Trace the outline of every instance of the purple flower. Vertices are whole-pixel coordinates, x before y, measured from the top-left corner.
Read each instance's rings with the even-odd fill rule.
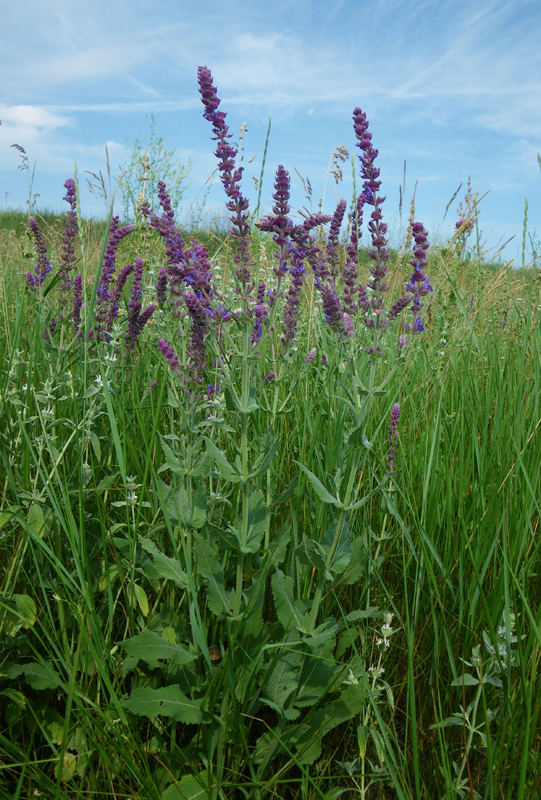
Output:
[[[190,339],[188,346],[188,352],[190,359],[187,367],[191,374],[189,382],[194,386],[204,381],[206,369],[206,355],[205,340],[208,334],[210,317],[203,302],[199,299],[195,293],[186,293],[185,298],[187,309],[192,321]]]
[[[181,370],[178,358],[168,341],[164,339],[160,339],[158,342],[158,346],[160,350],[168,362],[170,367],[173,372],[180,372]]]
[[[346,208],[346,201],[343,197],[338,203],[330,224],[328,240],[326,249],[331,268],[330,271],[331,275],[336,276],[338,273],[338,254],[339,234]]]
[[[94,335],[101,339],[106,338],[117,311],[116,305],[118,298],[111,288],[112,277],[115,271],[117,249],[120,241],[128,235],[135,229],[135,225],[129,225],[119,228],[119,217],[113,217],[111,223],[97,290],[97,294],[94,312],[94,316],[96,323],[94,330]]]
[[[413,294],[413,303],[411,309],[414,316],[417,316],[423,305],[420,298],[433,291],[430,280],[426,275],[425,270],[428,264],[427,252],[429,245],[427,232],[421,223],[412,221],[411,226],[415,244],[413,248],[413,257],[410,261],[413,271],[409,282],[406,287],[407,291]]]
[[[130,294],[130,300],[128,306],[128,324],[125,336],[126,348],[129,351],[133,350],[142,331],[145,325],[149,320],[156,307],[152,302],[141,314],[142,302],[141,304],[142,290],[143,262],[141,258],[136,258],[135,272]]]
[[[396,446],[398,438],[398,424],[401,410],[400,406],[397,402],[391,411],[390,420],[388,428],[388,438],[387,440],[390,446],[387,461],[388,470],[391,475],[396,475],[395,466],[396,468]]]
[[[76,274],[74,281],[73,310],[72,315],[75,335],[78,335],[81,323],[81,311],[83,304],[83,284],[81,274]]]
[[[47,246],[43,235],[40,229],[37,220],[33,217],[29,217],[28,224],[34,238],[37,254],[37,263],[34,269],[34,273],[29,272],[25,273],[28,287],[36,289],[42,285],[47,275],[51,269],[51,262],[47,260]]]
[[[249,204],[241,193],[240,184],[243,168],[236,168],[235,161],[237,150],[235,146],[230,143],[232,136],[225,121],[226,114],[217,110],[220,104],[216,89],[212,83],[212,76],[210,70],[205,66],[200,66],[198,70],[199,89],[205,110],[203,116],[212,123],[214,135],[213,139],[217,142],[215,154],[219,162],[218,167],[222,184],[229,200],[226,206],[232,215],[230,219],[233,229],[233,234],[237,240],[237,247],[234,259],[237,266],[237,278],[241,284],[250,284],[250,270],[249,237],[250,225],[247,211]]]
[[[251,340],[253,344],[259,341],[262,335],[262,326],[266,321],[268,314],[267,308],[264,303],[265,301],[265,283],[260,281],[257,294],[257,300],[252,310],[255,318]]]
[[[379,178],[380,170],[373,165],[379,153],[373,146],[371,141],[372,135],[368,130],[368,122],[365,114],[360,108],[356,108],[353,113],[354,126],[355,134],[358,140],[358,146],[361,150],[361,174],[364,179],[363,190],[364,202],[374,207],[368,226],[370,232],[373,249],[368,253],[373,262],[370,271],[372,278],[367,285],[373,292],[371,303],[372,308],[376,314],[375,327],[382,327],[383,319],[380,314],[384,309],[383,293],[387,291],[388,287],[384,280],[387,273],[387,263],[389,256],[389,251],[387,247],[387,226],[382,220],[381,206],[386,198],[377,196],[381,185]]]
[[[59,298],[60,303],[65,302],[65,296],[64,292],[69,291],[73,285],[71,280],[69,274],[75,267],[75,256],[74,241],[78,233],[78,226],[76,206],[77,205],[76,188],[75,182],[72,178],[68,178],[65,182],[66,194],[63,199],[69,204],[70,208],[65,217],[62,251],[60,261],[59,275],[61,280],[60,289],[62,293]]]
[[[304,359],[306,363],[313,363],[315,359],[317,351],[315,347],[309,350],[306,355],[305,359]]]

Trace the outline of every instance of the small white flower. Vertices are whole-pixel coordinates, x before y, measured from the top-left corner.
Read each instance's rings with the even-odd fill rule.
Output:
[[[351,669],[350,668],[348,675],[348,676],[343,682],[344,685],[357,685],[359,682],[359,680],[355,675]]]
[[[98,388],[103,388],[103,381],[101,376],[97,376],[95,379],[95,382]]]

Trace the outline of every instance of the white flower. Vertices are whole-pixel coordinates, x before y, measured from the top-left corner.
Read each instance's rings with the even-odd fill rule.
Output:
[[[95,379],[95,382],[98,388],[103,388],[103,381],[101,376],[97,376]]]

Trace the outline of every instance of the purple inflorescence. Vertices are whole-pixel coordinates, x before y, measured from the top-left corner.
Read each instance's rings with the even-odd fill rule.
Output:
[[[396,475],[395,466],[396,468],[396,448],[398,437],[398,424],[401,410],[400,406],[397,402],[391,411],[390,420],[388,428],[388,438],[387,440],[390,446],[387,461],[388,470],[391,475]]]
[[[29,217],[28,224],[34,238],[37,254],[37,263],[34,269],[34,273],[30,272],[26,273],[27,287],[38,289],[43,283],[47,275],[51,269],[51,262],[47,260],[47,246],[42,232],[37,221],[34,217]]]
[[[236,147],[229,142],[232,137],[225,121],[227,113],[218,111],[220,100],[217,95],[217,91],[212,82],[212,76],[210,70],[205,66],[200,66],[198,70],[199,89],[205,110],[203,116],[212,124],[214,135],[213,139],[217,142],[215,154],[219,162],[218,167],[222,184],[229,199],[225,207],[233,214],[230,218],[233,228],[233,233],[237,239],[237,249],[234,258],[237,268],[237,277],[240,283],[248,285],[250,281],[249,233],[250,227],[247,211],[249,204],[241,193],[240,184],[243,168],[234,166],[237,153]]]
[[[159,306],[162,307],[164,306],[167,298],[167,291],[168,283],[167,272],[165,268],[161,267],[159,271],[158,277],[156,283],[156,299]]]
[[[143,263],[141,258],[136,258],[134,279],[132,284],[128,306],[128,323],[125,336],[126,348],[129,351],[133,350],[144,327],[151,317],[156,307],[152,302],[142,313],[142,304],[141,300],[142,296]]]
[[[78,232],[76,187],[75,182],[72,178],[68,178],[64,184],[66,190],[66,194],[63,199],[69,204],[70,208],[65,217],[62,252],[60,259],[59,275],[61,283],[59,288],[63,291],[69,291],[73,286],[70,276],[70,272],[75,268],[75,250],[74,245]],[[60,302],[64,302],[64,295],[61,295]]]
[[[327,256],[330,266],[330,273],[334,278],[338,273],[338,265],[339,261],[338,254],[339,234],[346,209],[346,201],[343,197],[338,203],[331,220],[326,248]]]
[[[75,335],[79,334],[81,322],[81,312],[83,304],[83,287],[82,276],[78,273],[74,279],[74,284],[73,306],[72,317]]]
[[[185,301],[187,309],[192,321],[190,339],[188,346],[188,353],[190,358],[187,368],[191,374],[189,381],[194,387],[205,381],[206,363],[206,355],[205,340],[209,331],[209,326],[210,316],[203,301],[194,293],[190,292],[185,294]]]
[[[158,346],[160,350],[168,362],[171,369],[175,372],[180,372],[181,370],[178,357],[171,346],[168,341],[164,339],[160,339],[158,342]]]
[[[386,198],[377,196],[381,185],[379,178],[380,170],[373,165],[379,153],[373,146],[371,141],[372,135],[368,130],[368,122],[365,114],[359,107],[353,111],[354,128],[360,150],[361,174],[364,179],[363,190],[364,202],[373,207],[368,228],[371,234],[372,248],[369,255],[373,262],[370,268],[372,277],[368,284],[368,288],[372,290],[371,306],[375,315],[374,327],[382,327],[384,322],[382,315],[384,308],[383,293],[387,291],[388,287],[384,280],[387,273],[387,263],[389,256],[389,250],[387,246],[387,226],[382,220],[381,206]]]
[[[110,287],[115,270],[117,250],[120,241],[132,232],[136,226],[132,224],[119,228],[119,217],[113,217],[111,223],[98,285],[94,314],[96,325],[93,331],[95,336],[99,339],[107,338],[113,319],[117,316],[118,304],[118,293]]]
[[[252,311],[255,318],[251,338],[252,344],[254,344],[260,340],[262,335],[262,328],[268,316],[268,311],[265,302],[265,291],[266,287],[264,282],[260,282],[257,293],[257,299]]]
[[[421,222],[411,222],[412,231],[415,242],[413,249],[414,256],[410,262],[413,270],[410,281],[406,287],[407,291],[413,294],[413,303],[411,309],[413,314],[416,318],[415,324],[417,324],[417,332],[423,330],[422,324],[418,315],[423,305],[420,298],[425,297],[428,293],[433,291],[430,280],[426,275],[425,270],[428,264],[428,260],[426,252],[429,248],[428,235]]]

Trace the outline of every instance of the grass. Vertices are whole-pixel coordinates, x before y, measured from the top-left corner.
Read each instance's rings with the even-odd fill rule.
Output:
[[[541,382],[540,290],[537,274],[464,256],[452,243],[430,252],[428,271],[435,289],[424,305],[425,331],[398,352],[395,330],[380,337],[381,359],[364,352],[373,335],[358,314],[353,338],[338,335],[326,322],[311,276],[304,280],[294,347],[283,350],[281,312],[268,321],[259,342],[251,342],[255,311],[204,329],[204,362],[196,362],[197,319],[163,304],[129,349],[124,338],[134,294],[125,289],[110,335],[89,340],[74,334],[70,304],[54,282],[62,248],[63,219],[44,213],[39,217],[54,268],[42,288],[28,291],[23,274],[35,263],[22,216],[0,214],[1,371],[0,654],[0,796],[14,798],[292,798],[535,798],[541,778],[539,653],[541,616],[539,563]],[[197,230],[195,240],[207,247],[217,301],[251,310],[254,302],[235,276],[238,239]],[[159,268],[167,263],[162,241],[142,224],[118,246],[117,269],[143,255],[143,298],[153,300]],[[91,312],[108,223],[85,220],[81,227],[76,269],[84,278],[83,320]],[[272,239],[252,228],[253,282],[275,283]],[[400,296],[411,270],[405,250],[390,254],[389,305]],[[387,465],[389,411],[397,401],[401,408],[395,476]],[[179,355],[180,371],[172,370],[156,344],[165,338]],[[370,260],[362,250],[358,268],[365,283]],[[198,389],[192,381],[199,368],[205,375]]]

